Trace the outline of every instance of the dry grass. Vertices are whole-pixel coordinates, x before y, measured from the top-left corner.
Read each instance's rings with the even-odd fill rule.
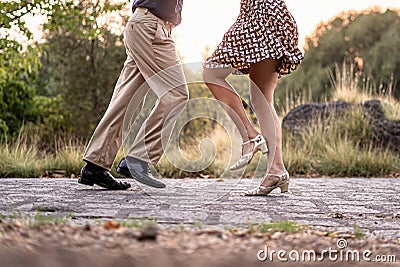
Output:
[[[361,109],[353,109],[345,114],[331,119],[336,122],[325,126],[317,121],[300,133],[291,133],[284,130],[283,137],[284,161],[291,174],[303,175],[326,175],[339,177],[346,176],[361,176],[366,177],[398,175],[400,171],[400,157],[395,152],[371,145],[372,136],[368,119],[364,117]],[[209,131],[195,130],[196,135],[169,151],[168,157],[164,156],[156,167],[159,174],[165,177],[192,177],[205,176],[209,177],[232,176],[237,175],[226,170],[237,158],[232,159],[232,155],[239,155],[241,149],[240,142],[235,140],[238,145],[232,146],[231,138],[223,128],[217,125]],[[65,176],[78,175],[83,163],[82,158],[85,148],[85,144],[72,140],[59,140],[55,142],[55,153],[46,153],[38,149],[38,142],[33,135],[29,136],[22,130],[20,135],[14,141],[4,140],[0,146],[0,177],[39,177],[45,173],[60,169]],[[382,102],[386,117],[392,120],[400,120],[400,102],[394,98],[388,93],[374,94],[367,80],[357,80],[354,70],[344,65],[342,69],[336,73],[337,79],[333,82],[337,89],[332,96],[332,100],[341,100],[353,103],[357,103],[372,99],[378,99]],[[310,102],[310,97],[295,96],[288,94],[286,105],[278,112],[281,119],[290,110],[298,105]],[[251,176],[256,172],[265,171],[266,159],[258,155],[245,171],[244,176]],[[115,162],[116,165],[125,154],[120,151]]]
[[[84,147],[80,142],[69,140],[58,140],[55,145],[56,147],[56,154],[49,154],[38,149],[38,142],[35,136],[29,136],[22,130],[17,139],[12,142],[5,140],[0,147],[0,177],[11,177],[15,178],[34,177],[40,177],[44,175],[48,175],[55,171],[65,176],[69,177],[73,174],[78,175],[83,163],[81,159]]]
[[[377,99],[381,101],[386,118],[390,120],[400,120],[400,101],[396,100],[392,95],[394,84],[390,83],[385,91],[379,91],[379,93],[373,93],[377,91],[375,88],[373,88],[369,80],[357,75],[354,71],[353,67],[348,67],[345,63],[341,68],[337,67],[336,70],[336,79],[332,82],[335,86],[335,91],[333,92],[332,99],[335,100],[340,100],[352,103],[358,103],[366,101],[372,99]]]
[[[284,131],[284,160],[291,173],[310,175],[310,174],[335,176],[339,177],[346,176],[358,176],[367,177],[396,175],[400,173],[400,158],[398,154],[392,151],[372,145],[372,134],[368,119],[363,114],[361,108],[356,108],[340,116],[333,114],[332,123],[325,126],[317,120],[299,134],[295,134]],[[337,71],[336,75],[337,79],[333,82],[336,88],[332,96],[332,100],[340,100],[352,103],[358,103],[373,99],[380,99],[387,119],[400,121],[400,102],[389,93],[373,94],[368,81],[359,81],[353,70],[344,64],[341,71]],[[310,102],[307,100],[298,98],[296,99],[288,99],[286,108],[280,114],[281,118],[291,109],[298,105]]]

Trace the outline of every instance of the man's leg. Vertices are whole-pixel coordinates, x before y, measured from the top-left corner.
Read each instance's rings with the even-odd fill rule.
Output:
[[[142,86],[144,79],[140,73],[132,57],[128,56],[117,83],[107,111],[98,125],[88,145],[83,159],[88,163],[83,168],[78,182],[87,185],[91,186],[95,184],[108,189],[117,190],[126,190],[131,186],[129,183],[116,181],[109,171],[115,159],[116,155],[122,144],[122,133],[123,121],[126,111],[127,106],[133,95],[139,99],[139,104],[142,104],[145,96],[148,91],[148,87]],[[139,113],[140,108],[133,113],[133,117]]]
[[[179,116],[183,111],[188,99],[187,94],[182,92],[185,85],[172,88],[169,92],[162,94],[156,94],[160,97],[152,110],[148,118],[144,122],[137,135],[133,143],[131,148],[127,154],[132,157],[139,158],[145,161],[156,165],[161,157],[164,151],[176,122]]]
[[[124,66],[117,83],[109,105],[103,117],[97,127],[88,145],[83,159],[87,162],[90,162],[107,170],[110,170],[117,154],[122,144],[122,132],[123,122],[127,107],[133,95],[137,96],[140,106],[143,102],[143,100],[147,92],[146,87],[140,87],[145,81],[132,57],[128,54],[127,60],[125,61]],[[138,93],[138,88],[142,89]]]
[[[132,21],[127,29],[131,34],[127,34],[126,43],[127,49],[136,62],[141,73],[150,87],[159,98],[156,105],[140,130],[128,154],[129,156],[156,164],[162,155],[168,138],[179,115],[183,110],[188,98],[188,92],[183,70],[170,31],[161,20],[157,18],[149,12],[144,12],[137,17],[138,22]]]

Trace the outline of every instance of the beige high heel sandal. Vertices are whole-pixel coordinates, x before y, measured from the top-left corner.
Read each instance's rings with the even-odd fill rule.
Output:
[[[259,134],[254,138],[249,140],[243,143],[242,146],[244,146],[252,142],[254,143],[253,149],[248,153],[247,152],[244,156],[243,154],[240,159],[233,165],[230,168],[231,171],[239,169],[244,167],[248,165],[251,161],[255,153],[257,153],[260,149],[263,154],[269,152],[266,140],[261,134]]]
[[[267,196],[272,191],[277,188],[281,188],[281,193],[285,193],[288,192],[289,182],[289,174],[290,173],[286,172],[278,175],[274,174],[269,174],[266,176],[273,176],[279,178],[279,179],[275,185],[271,186],[263,186],[261,185],[256,188],[252,189],[249,190],[245,192],[245,196]]]

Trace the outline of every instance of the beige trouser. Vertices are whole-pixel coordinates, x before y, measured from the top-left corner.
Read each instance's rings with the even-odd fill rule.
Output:
[[[128,153],[129,155],[157,164],[163,153],[163,146],[165,146],[165,138],[168,138],[179,115],[182,111],[188,99],[188,92],[180,60],[177,54],[174,43],[171,37],[171,29],[168,24],[155,16],[146,9],[138,8],[125,27],[125,43],[127,58],[117,83],[107,111],[98,125],[89,143],[84,156],[84,160],[110,170],[117,154],[123,143],[123,131],[130,130],[123,125],[127,115],[132,122],[140,112],[146,95],[150,89],[157,95],[158,100],[151,113],[140,129]],[[128,106],[136,108],[127,110]]]

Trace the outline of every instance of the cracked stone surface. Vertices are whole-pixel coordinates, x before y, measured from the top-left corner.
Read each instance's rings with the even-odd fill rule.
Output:
[[[255,224],[289,220],[323,230],[335,232],[353,232],[356,224],[368,235],[394,239],[400,239],[400,179],[392,178],[295,178],[291,180],[290,192],[282,195],[278,189],[266,197],[245,197],[242,192],[259,182],[249,179],[225,179],[221,181],[210,179],[164,179],[168,187],[161,190],[138,185],[134,180],[125,180],[132,183],[132,188],[126,191],[109,191],[96,187],[89,187],[77,183],[76,179],[1,179],[0,188],[0,214],[6,216],[35,216],[36,212],[68,218],[74,224],[96,223],[101,220],[153,219],[162,227],[191,226],[198,224],[205,226],[236,227],[246,227],[250,223]]]

